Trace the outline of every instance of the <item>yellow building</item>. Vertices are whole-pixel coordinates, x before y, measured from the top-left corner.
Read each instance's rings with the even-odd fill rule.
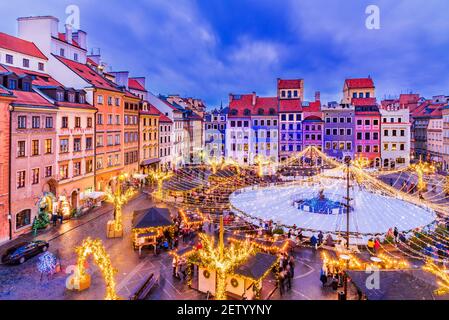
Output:
[[[158,151],[159,149],[159,122],[160,112],[152,105],[145,101],[141,104],[140,117],[140,168],[142,172],[147,172],[151,169],[158,169],[160,160]]]
[[[342,104],[351,104],[353,101],[353,99],[364,99],[375,98],[375,88],[373,80],[369,77],[367,78],[360,78],[346,79],[344,84],[343,93],[343,97]]]

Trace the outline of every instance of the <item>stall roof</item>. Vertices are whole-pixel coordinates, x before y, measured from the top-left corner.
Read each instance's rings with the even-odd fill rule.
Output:
[[[379,277],[380,288],[370,290],[366,288],[367,278],[373,274],[362,271],[347,271],[348,275],[355,286],[366,295],[368,300],[444,300],[449,298],[448,294],[440,296],[436,296],[433,291],[437,289],[436,285],[432,284],[432,280],[423,280],[428,277],[423,270],[395,270],[393,271],[379,270]]]
[[[267,271],[272,268],[278,259],[277,256],[258,252],[256,255],[250,257],[245,263],[236,268],[235,274],[244,276],[252,279],[257,280],[264,276]]]
[[[142,229],[156,227],[164,227],[174,225],[170,215],[170,211],[166,208],[159,208],[153,207],[151,208],[142,210],[134,211],[133,229]]]

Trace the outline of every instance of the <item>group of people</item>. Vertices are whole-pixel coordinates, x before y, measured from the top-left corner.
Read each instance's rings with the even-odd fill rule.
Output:
[[[340,287],[344,285],[344,270],[332,264],[328,263],[329,264],[323,264],[323,266],[320,272],[320,280],[321,282],[323,287],[329,286],[333,287],[331,288],[336,291]]]
[[[280,292],[281,296],[292,289],[292,279],[294,278],[295,268],[295,261],[293,256],[286,253],[282,253],[279,262],[279,266],[278,285]]]

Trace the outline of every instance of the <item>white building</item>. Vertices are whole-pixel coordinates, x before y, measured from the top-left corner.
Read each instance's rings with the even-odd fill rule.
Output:
[[[443,127],[444,123],[443,118],[441,112],[437,112],[433,113],[436,117],[429,120],[427,131],[427,151],[430,156],[430,160],[439,163],[443,163],[444,147],[444,142]]]
[[[380,109],[381,117],[381,150],[382,168],[389,169],[399,168],[409,166],[410,162],[410,111],[406,109],[390,110]]]

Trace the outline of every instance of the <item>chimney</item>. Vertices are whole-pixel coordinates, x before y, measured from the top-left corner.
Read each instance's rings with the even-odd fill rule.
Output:
[[[232,102],[233,100],[233,95],[231,92],[229,95],[229,102]]]
[[[76,41],[81,48],[87,50],[87,33],[81,30],[76,31],[78,32],[73,33],[73,40]]]
[[[254,107],[256,104],[256,94],[254,91],[252,94],[252,106]]]
[[[119,72],[110,72],[115,78],[115,82],[118,86],[126,88],[128,88],[129,72],[127,71],[121,71]]]
[[[72,35],[73,37],[72,30],[72,26],[69,24],[65,24],[65,35],[66,41],[67,43],[72,44]]]
[[[315,94],[315,100],[316,102],[320,101],[320,91],[316,91]]]

